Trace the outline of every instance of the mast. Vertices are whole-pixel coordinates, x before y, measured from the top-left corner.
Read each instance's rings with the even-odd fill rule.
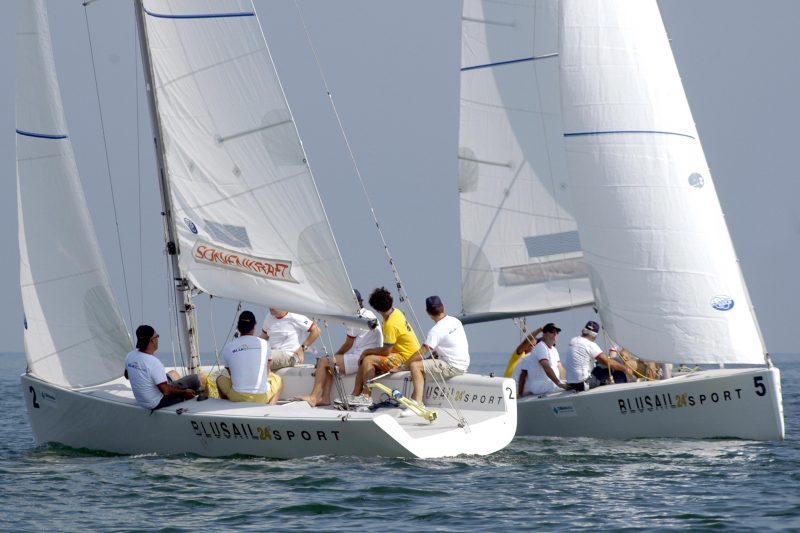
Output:
[[[134,0],[144,76],[155,146],[166,246],[166,251],[170,260],[175,295],[179,344],[188,361],[188,371],[193,374],[200,365],[200,361],[195,328],[194,307],[191,296],[192,284],[182,273],[178,256],[180,252],[176,231],[169,185],[166,159],[163,147],[162,130],[157,111],[156,97],[153,82],[154,77],[149,52],[147,33],[144,21],[144,9],[142,0]]]

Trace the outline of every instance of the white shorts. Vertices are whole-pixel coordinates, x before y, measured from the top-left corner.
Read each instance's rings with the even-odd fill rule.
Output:
[[[347,375],[354,374],[357,372],[361,355],[360,353],[343,353],[344,367],[344,374]]]

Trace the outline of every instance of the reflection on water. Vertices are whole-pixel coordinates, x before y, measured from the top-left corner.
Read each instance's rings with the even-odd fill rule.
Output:
[[[639,528],[644,529],[800,529],[800,454],[796,445],[799,408],[797,394],[787,394],[784,398],[788,440],[776,444],[727,440],[612,440],[532,437],[515,439],[508,448],[490,456],[427,460],[316,457],[293,460],[246,458],[212,459],[187,456],[119,456],[57,448],[34,449],[17,376],[24,367],[22,356],[0,356],[0,395],[3,435],[0,445],[0,481],[4,489],[0,506],[0,530],[121,530],[161,529],[172,523],[176,531],[228,529],[262,531],[266,528],[344,530],[406,529],[446,531],[520,529],[550,530]],[[800,357],[775,357],[783,373],[784,394],[800,375]],[[481,359],[475,370],[487,372],[505,365],[505,355]]]

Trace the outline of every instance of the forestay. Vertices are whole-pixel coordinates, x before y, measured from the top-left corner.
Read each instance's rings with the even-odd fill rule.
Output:
[[[562,100],[568,168],[581,241],[602,323],[612,337],[640,356],[663,362],[730,363],[763,363],[765,352],[728,231],[655,1],[627,1],[565,0],[561,2],[560,48]]]
[[[459,174],[463,310],[468,322],[563,309],[590,304],[592,299],[567,186],[559,95],[557,44],[557,2],[553,0],[506,2],[467,0],[463,4],[459,158]]]
[[[28,368],[32,374],[51,383],[67,387],[89,386],[119,377],[122,373],[124,358],[131,344],[108,278],[86,204],[66,126],[54,63],[47,15],[42,0],[17,0],[16,67],[16,126],[18,213],[20,253],[20,280],[25,316],[24,336]]]
[[[355,316],[357,308],[344,267],[309,169],[301,144],[252,3],[244,0],[173,0],[144,2],[146,32],[153,71],[158,118],[163,140],[174,218],[178,231],[181,269],[196,287],[211,294],[310,313]]]

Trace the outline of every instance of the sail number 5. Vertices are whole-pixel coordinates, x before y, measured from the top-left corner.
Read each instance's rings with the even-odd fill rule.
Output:
[[[766,393],[766,388],[763,382],[764,378],[763,376],[754,376],[754,386],[756,390],[756,394],[759,396],[764,396]]]

